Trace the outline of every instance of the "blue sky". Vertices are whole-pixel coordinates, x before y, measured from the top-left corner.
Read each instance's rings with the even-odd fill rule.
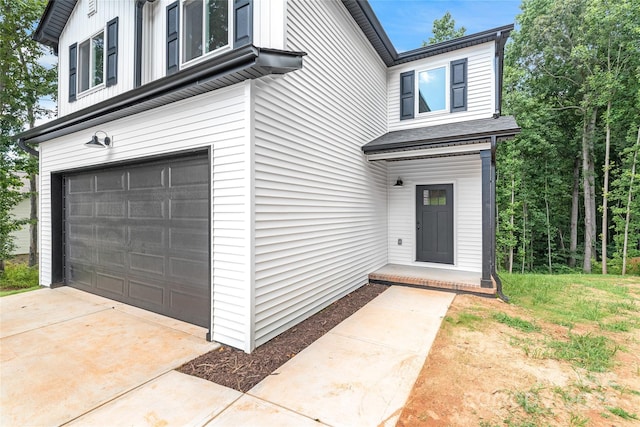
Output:
[[[457,27],[463,26],[467,29],[466,34],[471,34],[501,26],[514,23],[516,15],[520,13],[520,0],[458,0],[454,1],[440,0],[368,0],[397,51],[401,52],[421,47],[423,41],[427,41],[430,36],[433,21],[442,17],[448,10],[451,14]]]

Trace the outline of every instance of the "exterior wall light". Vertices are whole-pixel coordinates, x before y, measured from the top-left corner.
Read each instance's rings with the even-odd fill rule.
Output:
[[[394,183],[394,187],[401,187],[403,186],[403,182],[401,178],[399,176],[395,184]]]
[[[111,147],[111,139],[105,132],[98,130],[100,131],[96,131],[89,142],[85,143],[86,146],[100,148],[106,148]],[[100,142],[100,138],[98,136],[99,133],[103,135],[102,142]]]

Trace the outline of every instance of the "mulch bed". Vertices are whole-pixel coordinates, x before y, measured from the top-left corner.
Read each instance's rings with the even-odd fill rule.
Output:
[[[250,355],[242,351],[225,345],[184,364],[177,371],[202,378],[243,392],[247,391],[305,348],[388,288],[387,286],[376,284],[367,284],[337,301],[321,311],[255,349]]]

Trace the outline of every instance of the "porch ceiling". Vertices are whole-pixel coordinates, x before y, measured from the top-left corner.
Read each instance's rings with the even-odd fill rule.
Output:
[[[402,130],[387,133],[366,144],[362,148],[363,152],[372,160],[399,159],[403,157],[414,157],[418,154],[422,157],[431,155],[438,156],[450,154],[459,154],[486,149],[486,144],[491,142],[491,138],[495,136],[498,140],[510,138],[518,134],[520,130],[513,116],[501,116],[496,118],[482,119]]]

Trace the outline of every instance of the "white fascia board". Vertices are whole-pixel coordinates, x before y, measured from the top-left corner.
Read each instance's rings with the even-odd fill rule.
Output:
[[[368,161],[389,160],[395,160],[441,156],[465,154],[477,152],[483,150],[491,149],[491,143],[469,144],[454,146],[427,148],[412,150],[388,152],[370,154],[366,155]]]

